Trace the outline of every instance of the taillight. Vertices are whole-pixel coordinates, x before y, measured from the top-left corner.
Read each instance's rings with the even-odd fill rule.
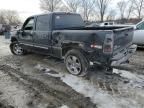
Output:
[[[113,35],[111,34],[107,34],[105,38],[103,48],[103,52],[107,54],[111,54],[113,51]]]
[[[102,45],[92,44],[91,43],[90,47],[96,49],[102,49]]]

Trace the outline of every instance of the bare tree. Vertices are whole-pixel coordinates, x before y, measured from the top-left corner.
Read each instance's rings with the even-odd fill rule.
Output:
[[[81,4],[80,0],[67,0],[67,3],[69,7],[71,12],[77,12],[79,7],[80,7],[80,2]]]
[[[95,0],[82,0],[82,4],[83,14],[84,20],[88,21],[91,14],[94,9],[94,4]]]
[[[116,12],[113,8],[112,10],[110,10],[107,16],[107,21],[111,21],[115,20],[115,17],[117,13]]]
[[[7,10],[5,14],[5,18],[6,18],[8,24],[13,25],[21,23],[18,13],[18,12],[11,10]]]
[[[57,10],[58,10],[58,9],[60,6],[61,0],[40,0],[40,7],[43,11],[48,12],[53,12]]]
[[[111,0],[96,0],[96,6],[98,10],[100,17],[100,21],[103,22],[104,21],[104,17],[106,13],[106,12]]]
[[[21,23],[18,13],[18,12],[11,10],[0,10],[0,23],[5,24],[15,25]]]
[[[142,17],[142,12],[144,8],[144,0],[132,0],[133,4],[133,7],[135,11],[134,12],[134,13],[138,18],[139,19],[143,18]]]
[[[127,3],[128,7],[126,12],[127,16],[126,15],[127,20],[127,22],[130,17],[134,9],[133,5],[135,4],[133,2],[129,0]]]
[[[121,0],[121,1],[117,3],[117,6],[119,10],[121,17],[120,15],[122,21],[123,18],[124,19],[125,16],[124,15],[126,10],[127,2],[124,1],[126,0]]]
[[[0,24],[6,24],[5,13],[5,11],[4,10],[0,10]]]

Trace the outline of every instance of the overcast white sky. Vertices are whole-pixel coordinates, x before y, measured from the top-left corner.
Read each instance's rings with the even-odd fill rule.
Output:
[[[24,20],[29,16],[36,14],[38,14],[42,13],[39,7],[39,0],[0,0],[0,9],[4,9],[15,10],[19,12],[21,18]],[[112,0],[111,7],[116,5],[116,2],[120,0]]]
[[[25,18],[31,15],[42,13],[39,7],[39,0],[0,0],[0,9],[4,9],[15,10],[19,12],[20,16],[24,21],[25,19]]]

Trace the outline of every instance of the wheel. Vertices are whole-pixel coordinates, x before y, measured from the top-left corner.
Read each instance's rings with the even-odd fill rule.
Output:
[[[71,73],[72,75],[79,76],[85,76],[87,74],[88,64],[87,60],[86,59],[80,51],[76,50],[70,50],[70,52],[69,50],[65,56],[65,62],[66,68],[70,74]]]
[[[19,45],[19,43],[18,42],[12,42],[10,45],[11,52],[15,55],[20,55],[18,56],[23,55],[27,52]]]

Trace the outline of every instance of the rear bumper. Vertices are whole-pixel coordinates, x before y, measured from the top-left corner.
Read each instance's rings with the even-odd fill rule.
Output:
[[[131,46],[127,48],[123,51],[114,56],[111,60],[112,61],[111,64],[112,68],[114,66],[118,66],[123,63],[127,62],[130,57],[136,52],[137,46],[138,45],[131,45]]]

